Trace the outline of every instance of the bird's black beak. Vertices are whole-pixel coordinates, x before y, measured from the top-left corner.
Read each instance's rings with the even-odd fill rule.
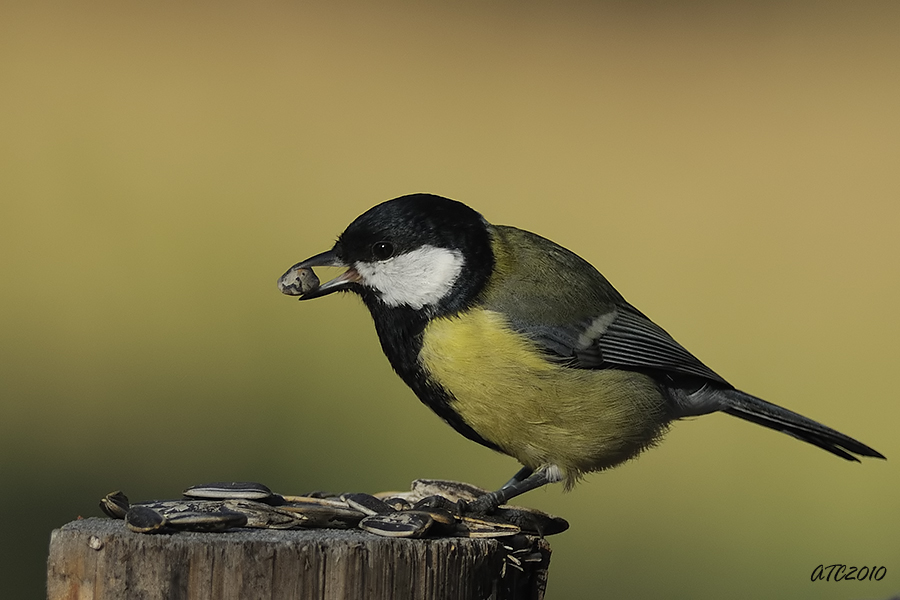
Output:
[[[360,277],[356,270],[338,258],[334,250],[330,250],[314,256],[292,266],[278,281],[279,290],[286,295],[297,296],[302,300],[320,297],[345,289],[359,281]],[[350,267],[346,272],[321,285],[318,279],[312,271],[312,267]]]

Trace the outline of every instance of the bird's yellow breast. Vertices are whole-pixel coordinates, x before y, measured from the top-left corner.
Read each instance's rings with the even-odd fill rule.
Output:
[[[532,341],[512,330],[499,312],[476,308],[455,316],[435,319],[426,327],[419,360],[431,378],[450,393],[454,410],[480,435],[530,468],[556,463],[571,482],[581,473],[610,467],[632,457],[655,441],[663,431],[669,419],[664,400],[656,384],[647,376],[629,371],[579,369],[548,361]]]

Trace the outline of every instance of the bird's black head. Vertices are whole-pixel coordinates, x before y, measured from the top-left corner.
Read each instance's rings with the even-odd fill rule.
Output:
[[[494,265],[487,222],[475,211],[462,203],[431,194],[412,194],[387,201],[372,208],[354,220],[340,236],[333,249],[296,265],[281,280],[300,269],[317,266],[346,266],[349,270],[339,277],[303,294],[300,299],[316,297],[340,290],[347,290],[359,293],[370,308],[381,310],[391,308],[425,310],[432,316],[456,312],[470,304],[485,285]]]

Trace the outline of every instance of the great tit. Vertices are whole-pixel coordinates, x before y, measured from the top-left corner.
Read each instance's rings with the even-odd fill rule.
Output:
[[[435,195],[414,193],[381,203],[352,221],[331,249],[295,265],[278,280],[281,291],[307,300],[343,290],[358,294],[371,313],[382,348],[394,370],[426,405],[466,438],[515,458],[524,466],[506,485],[476,501],[486,511],[524,492],[558,480],[571,487],[583,474],[616,466],[658,443],[673,420],[720,411],[794,436],[845,459],[859,462],[855,455],[884,458],[878,451],[829,427],[734,388],[631,304],[588,262],[546,238],[513,227],[493,225],[465,204]],[[344,273],[322,285],[308,277],[310,267],[347,267]]]

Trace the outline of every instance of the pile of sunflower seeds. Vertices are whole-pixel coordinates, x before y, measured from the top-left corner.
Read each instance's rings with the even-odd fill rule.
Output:
[[[100,508],[110,517],[124,520],[130,530],[140,533],[171,533],[179,531],[220,532],[239,527],[278,529],[327,528],[349,529],[358,527],[379,536],[412,538],[433,537],[471,537],[494,538],[525,534],[544,536],[560,533],[569,528],[566,521],[534,509],[504,505],[496,508],[489,514],[474,514],[465,510],[465,505],[484,494],[485,490],[460,482],[421,479],[413,482],[410,492],[386,492],[377,494],[353,493],[336,495],[318,492],[297,496],[276,494],[263,484],[252,482],[218,482],[193,486],[183,491],[183,499],[131,503],[121,491],[109,493],[100,501]]]

